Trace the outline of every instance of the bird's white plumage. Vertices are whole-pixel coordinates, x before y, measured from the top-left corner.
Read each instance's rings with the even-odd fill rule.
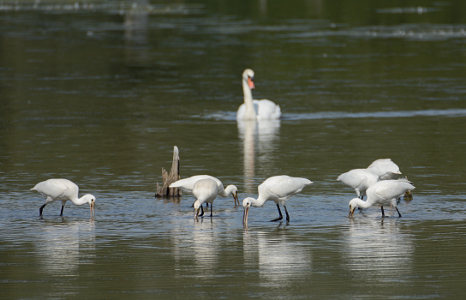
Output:
[[[244,98],[244,103],[240,105],[237,111],[237,120],[264,120],[279,119],[281,115],[281,111],[280,106],[271,101],[267,99],[257,100],[253,99],[251,90],[254,88],[254,72],[250,69],[245,69],[242,75],[242,83]]]
[[[414,190],[415,188],[408,180],[402,179],[397,180],[386,180],[380,181],[372,186],[366,191],[367,195],[367,201],[371,203],[383,205],[384,201],[388,201],[390,199],[396,199],[403,195],[406,191],[410,190]]]
[[[194,184],[192,192],[196,199],[194,203],[195,215],[197,217],[199,210],[203,203],[208,203],[212,204],[218,194],[218,186],[216,181],[212,179],[208,178],[204,178],[199,180]],[[212,205],[211,207],[211,216],[212,214]]]
[[[58,200],[69,200],[73,199],[78,198],[79,188],[76,184],[69,180],[65,179],[50,179],[38,183],[30,190],[36,191],[46,197],[46,201],[50,202]]]
[[[397,164],[396,164],[389,158],[385,158],[387,159],[378,159],[372,162],[367,168],[367,170],[378,176],[381,179],[394,179],[398,178],[401,173],[401,172]]]
[[[358,197],[364,196],[367,189],[378,181],[378,176],[374,174],[366,169],[353,169],[349,171],[342,174],[338,176],[337,180],[351,187],[355,190]]]
[[[195,175],[190,177],[178,180],[169,185],[170,188],[181,188],[183,192],[192,193],[194,186],[196,182],[202,179],[210,179],[216,182],[218,189],[218,195],[225,197],[229,196],[229,195],[233,196],[236,206],[237,200],[237,187],[234,185],[228,185],[225,189],[222,182],[217,178],[213,176],[207,175]]]
[[[243,215],[243,225],[247,226],[248,213],[251,206],[259,207],[263,206],[266,201],[271,200],[276,203],[279,213],[279,218],[272,220],[274,221],[281,220],[282,216],[279,205],[284,206],[288,222],[289,220],[289,216],[286,208],[285,203],[291,196],[302,191],[305,186],[312,184],[312,183],[309,179],[298,177],[292,177],[285,175],[280,175],[267,178],[263,183],[258,186],[258,192],[259,194],[257,199],[250,197],[245,198],[243,201],[244,214]]]
[[[282,204],[287,200],[293,195],[301,192],[304,187],[312,183],[311,181],[305,178],[296,177],[292,177],[285,175],[281,175],[279,176],[274,176],[267,179],[261,184],[258,187],[259,198],[267,198],[267,200],[272,200],[277,203]]]
[[[358,198],[354,198],[349,202],[350,210],[350,215],[353,214],[355,209],[359,207],[363,208],[367,208],[373,206],[384,206],[389,205],[396,208],[397,204],[396,199],[403,195],[405,192],[410,191],[416,189],[408,180],[404,179],[400,179],[398,180],[385,180],[379,181],[367,189],[366,193],[367,195],[367,199],[368,200],[364,201]]]
[[[76,184],[71,181],[67,179],[59,178],[54,178],[41,182],[37,183],[31,190],[36,191],[46,197],[45,204],[40,207],[40,215],[42,215],[42,211],[45,206],[49,203],[56,201],[62,201],[62,205],[61,216],[63,213],[63,208],[65,204],[68,200],[72,202],[76,205],[81,205],[87,203],[90,205],[91,215],[92,217],[94,210],[95,202],[95,198],[92,194],[87,194],[79,198],[78,196],[79,192],[79,188]]]

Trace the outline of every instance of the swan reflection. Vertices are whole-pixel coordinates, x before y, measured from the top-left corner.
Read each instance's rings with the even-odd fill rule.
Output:
[[[72,276],[77,275],[77,271],[79,264],[86,260],[93,260],[95,257],[95,251],[88,250],[95,250],[95,231],[94,222],[92,221],[81,221],[69,223],[58,223],[54,222],[45,223],[45,225],[41,230],[41,234],[35,244],[41,268],[49,275],[65,275]]]
[[[280,125],[280,120],[238,120],[237,125],[238,125],[239,135],[243,143],[243,160],[244,180],[245,192],[252,193],[256,192],[254,180],[256,159],[256,153],[257,155],[257,163],[261,165],[261,172],[266,173],[270,173],[273,169],[270,163],[273,158],[273,152],[276,147],[276,143],[278,142]]]
[[[344,253],[347,263],[346,267],[359,278],[387,280],[398,280],[401,274],[410,274],[414,249],[412,238],[409,234],[403,233],[400,229],[400,224],[393,220],[384,220],[364,219],[362,220],[351,220],[350,226],[347,234],[344,238],[345,244],[345,249]]]
[[[305,246],[295,241],[290,240],[287,234],[280,234],[260,232],[244,232],[243,237],[243,246],[245,263],[248,268],[254,269],[258,268],[260,277],[267,286],[272,282],[274,286],[278,285],[282,287],[293,283],[295,278],[303,277],[311,271],[311,255]]]

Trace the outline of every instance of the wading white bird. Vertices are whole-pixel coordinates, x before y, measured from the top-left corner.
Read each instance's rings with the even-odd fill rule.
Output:
[[[202,217],[203,213],[199,215],[199,211],[203,203],[210,203],[211,205],[210,215],[212,218],[213,206],[213,202],[218,194],[218,186],[216,181],[209,178],[204,178],[196,181],[193,187],[192,192],[196,199],[194,203],[195,219],[197,220],[198,215]]]
[[[196,175],[187,178],[181,179],[170,184],[169,188],[181,188],[183,192],[192,193],[195,184],[198,180],[207,178],[215,181],[218,187],[218,195],[225,197],[229,196],[229,195],[233,196],[235,208],[239,202],[237,194],[237,187],[234,185],[228,185],[225,189],[222,182],[218,178],[208,175]]]
[[[92,218],[94,214],[95,201],[95,197],[91,194],[87,194],[78,199],[79,188],[76,184],[71,181],[67,179],[49,179],[38,183],[30,190],[36,191],[46,197],[45,204],[42,205],[39,210],[41,217],[43,212],[44,207],[48,204],[55,201],[60,200],[62,204],[60,216],[63,216],[63,212],[65,204],[68,200],[72,202],[76,205],[82,205],[88,203],[90,207],[90,213]]]
[[[270,221],[278,221],[284,218],[283,217],[280,208],[280,204],[284,207],[286,215],[287,222],[289,222],[290,218],[286,208],[285,203],[290,197],[302,191],[305,186],[312,184],[312,182],[306,178],[292,177],[285,175],[268,177],[263,183],[258,186],[258,198],[256,199],[248,197],[243,200],[243,206],[244,210],[243,217],[243,225],[247,226],[248,215],[250,206],[260,207],[263,206],[266,201],[273,200],[276,204],[279,213],[279,217]]]
[[[389,158],[385,159],[378,159],[372,162],[367,168],[367,170],[374,174],[378,176],[380,180],[394,179],[398,179],[402,173],[401,172],[398,166]]]
[[[271,101],[266,99],[260,100],[254,100],[252,96],[252,92],[251,90],[255,88],[254,81],[254,71],[250,69],[245,69],[242,75],[242,83],[244,98],[244,103],[240,105],[240,106],[237,112],[237,120],[266,120],[279,119],[281,115],[280,106]]]
[[[349,171],[342,174],[338,176],[337,180],[353,188],[359,198],[363,199],[367,189],[378,181],[378,176],[374,174],[366,169],[353,169]]]
[[[414,190],[415,188],[408,180],[404,179],[400,179],[398,180],[386,180],[380,181],[369,187],[366,192],[367,196],[367,200],[365,201],[358,198],[353,198],[349,203],[349,217],[352,217],[356,208],[367,208],[373,206],[381,206],[382,217],[385,217],[383,206],[389,205],[395,208],[398,213],[399,217],[402,217],[397,207],[397,199],[401,196],[408,191]]]

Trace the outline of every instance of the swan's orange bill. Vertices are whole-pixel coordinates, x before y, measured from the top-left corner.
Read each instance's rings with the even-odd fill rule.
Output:
[[[254,89],[255,87],[253,80],[249,77],[248,78],[248,84],[250,89]]]

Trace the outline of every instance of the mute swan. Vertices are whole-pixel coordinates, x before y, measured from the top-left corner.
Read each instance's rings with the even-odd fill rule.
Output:
[[[36,191],[46,197],[46,202],[39,208],[40,216],[42,216],[43,210],[46,205],[57,200],[61,200],[62,204],[60,216],[63,216],[63,212],[66,201],[69,200],[76,205],[81,205],[87,203],[90,205],[90,211],[91,217],[93,217],[95,204],[95,198],[92,194],[87,194],[78,199],[79,188],[76,184],[71,181],[67,179],[49,179],[42,182],[37,183],[31,190]]]
[[[284,207],[286,215],[287,222],[289,222],[290,218],[286,208],[285,203],[291,196],[300,192],[306,186],[312,184],[312,182],[306,178],[292,177],[285,175],[268,177],[263,183],[258,186],[258,198],[256,199],[248,197],[243,200],[243,206],[244,210],[243,217],[243,225],[247,226],[249,208],[252,206],[259,207],[263,206],[266,201],[273,200],[276,204],[279,213],[279,217],[270,221],[278,221],[284,218],[283,217],[280,208],[280,204]]]
[[[242,75],[242,83],[244,98],[244,103],[240,105],[240,106],[237,112],[237,120],[264,120],[279,119],[281,115],[280,106],[271,101],[266,99],[260,100],[253,100],[252,94],[251,90],[255,88],[254,81],[254,71],[250,69],[245,69]]]
[[[416,189],[408,180],[404,179],[400,179],[398,180],[383,180],[376,183],[367,189],[367,199],[368,200],[364,201],[358,198],[353,198],[349,203],[349,217],[352,217],[356,208],[360,207],[363,208],[367,208],[376,205],[381,206],[382,216],[383,218],[385,216],[383,206],[390,205],[395,208],[398,213],[399,217],[402,217],[397,207],[397,199],[406,192]]]

